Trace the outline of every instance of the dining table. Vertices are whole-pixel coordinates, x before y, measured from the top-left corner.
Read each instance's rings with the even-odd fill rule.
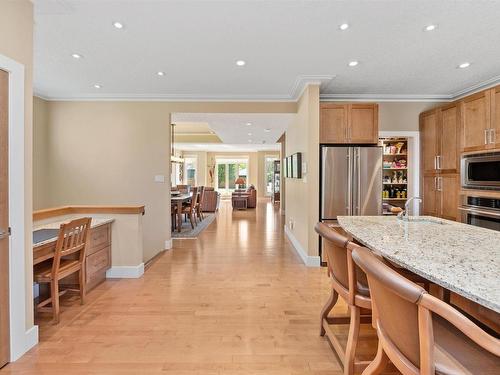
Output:
[[[171,206],[175,206],[177,209],[177,230],[180,234],[181,231],[182,223],[182,207],[184,203],[188,203],[191,201],[193,193],[189,192],[190,193],[171,194]]]

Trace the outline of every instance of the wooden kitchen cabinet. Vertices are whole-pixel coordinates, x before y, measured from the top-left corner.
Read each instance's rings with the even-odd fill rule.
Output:
[[[423,198],[422,207],[423,215],[439,217],[439,204],[438,199],[437,180],[437,176],[433,174],[430,175],[424,175],[422,179],[422,200]]]
[[[434,110],[425,112],[420,115],[421,150],[421,160],[423,173],[435,173],[437,170],[436,158],[438,154],[438,121],[437,110]]]
[[[423,209],[423,215],[433,216],[455,221],[458,220],[458,203],[460,186],[459,185],[459,174],[430,174],[423,177],[422,189]]]
[[[500,149],[500,86],[498,86],[491,90],[491,116],[490,133],[490,148]]]
[[[489,134],[491,118],[491,90],[487,90],[462,99],[462,149],[464,152],[473,151],[478,151],[489,148]]]
[[[355,144],[376,144],[378,141],[378,105],[373,103],[338,104],[332,103],[320,103],[320,143]]]
[[[460,116],[460,109],[459,104],[455,103],[448,106],[442,107],[439,112],[438,125],[438,148],[437,169],[442,173],[459,173],[459,152]]]

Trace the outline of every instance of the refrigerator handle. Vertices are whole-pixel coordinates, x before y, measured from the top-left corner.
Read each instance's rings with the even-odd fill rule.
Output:
[[[361,167],[360,156],[360,152],[359,148],[356,148],[356,170],[357,186],[357,190],[356,211],[356,215],[360,215],[361,191],[361,175],[360,171]]]
[[[347,215],[350,216],[352,215],[352,164],[351,149],[349,149],[347,153],[347,169],[348,173],[347,180],[347,189],[346,193],[347,197],[347,205],[346,207]]]

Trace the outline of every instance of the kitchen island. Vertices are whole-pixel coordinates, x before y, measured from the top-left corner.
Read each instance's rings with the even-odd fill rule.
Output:
[[[500,281],[500,232],[460,223],[426,216],[412,218],[408,221],[402,221],[395,217],[371,216],[338,216],[338,223],[350,235],[359,242],[400,267],[407,269],[464,298],[480,305],[479,310],[485,309],[497,316],[500,312],[500,289],[497,285]]]

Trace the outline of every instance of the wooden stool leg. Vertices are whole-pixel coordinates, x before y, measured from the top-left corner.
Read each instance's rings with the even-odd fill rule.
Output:
[[[59,289],[58,280],[52,280],[51,283],[51,301],[53,313],[53,323],[58,325],[59,321],[60,308],[59,303]]]
[[[85,289],[85,271],[83,267],[82,267],[79,272],[79,289],[81,301],[81,305],[84,305],[85,301],[86,290]]]
[[[362,373],[362,375],[377,375],[381,373],[385,368],[388,364],[389,360],[387,356],[383,350],[381,343],[379,341],[378,346],[378,348],[376,356],[372,362],[369,365]]]
[[[360,325],[360,308],[356,306],[349,306],[350,314],[350,322],[349,331],[344,364],[344,375],[354,375],[354,363],[359,333]]]
[[[323,326],[323,322],[328,316],[328,315],[333,308],[337,302],[338,298],[338,294],[332,287],[331,292],[329,298],[323,308],[321,312],[320,319],[320,336],[324,336],[326,332]]]

